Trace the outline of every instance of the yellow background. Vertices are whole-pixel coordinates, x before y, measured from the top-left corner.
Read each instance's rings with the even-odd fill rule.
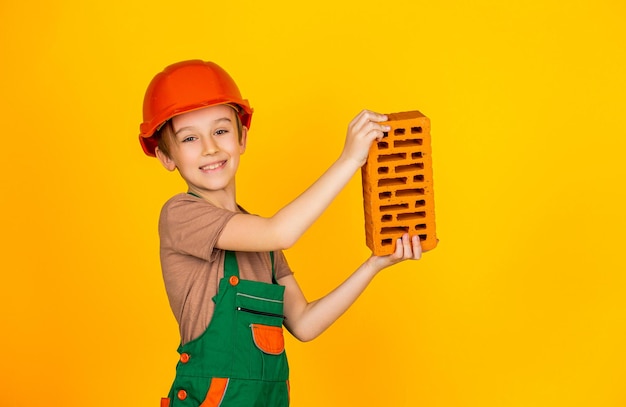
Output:
[[[220,2],[206,1],[1,1],[0,6],[0,104],[2,147],[1,195],[0,372],[1,406],[155,406],[172,381],[178,337],[160,277],[156,223],[163,201],[185,188],[177,175],[165,172],[156,160],[143,156],[137,138],[143,93],[151,77],[169,63],[190,58],[214,60],[230,72],[256,110],[238,182],[240,203],[254,212],[269,216],[305,188],[339,155],[348,121],[364,107],[386,113],[419,109],[432,120],[438,247],[416,263],[402,264],[381,274],[359,301],[340,321],[314,342],[301,344],[289,337],[293,406],[626,406],[626,285],[624,251],[625,208],[626,5],[608,0],[499,2],[486,0],[441,2],[409,1]],[[360,180],[358,174],[313,228],[286,255],[309,299],[331,290],[368,256],[364,241]]]

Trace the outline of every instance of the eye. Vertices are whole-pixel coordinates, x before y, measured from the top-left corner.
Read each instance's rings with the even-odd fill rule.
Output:
[[[197,137],[190,135],[191,136],[187,136],[182,139],[181,142],[184,143],[193,141],[197,139]]]
[[[229,130],[224,129],[220,129],[215,131],[215,135],[223,135],[229,132],[227,131]]]

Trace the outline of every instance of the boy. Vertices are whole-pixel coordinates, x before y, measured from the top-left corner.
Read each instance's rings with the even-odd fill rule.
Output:
[[[372,141],[381,139],[389,127],[380,124],[387,116],[367,111],[360,112],[349,125],[344,148],[340,156],[319,179],[294,200],[269,218],[251,215],[237,204],[235,181],[239,161],[245,149],[253,111],[230,76],[215,63],[194,60],[180,62],[169,66],[152,80],[145,95],[140,141],[145,153],[158,158],[167,170],[178,171],[187,184],[188,192],[174,196],[163,207],[159,223],[162,271],[170,304],[180,328],[181,342],[176,377],[167,399],[163,399],[162,406],[287,406],[289,402],[288,365],[284,349],[283,324],[299,341],[313,340],[345,312],[380,270],[406,259],[418,259],[422,256],[419,238],[406,235],[397,241],[395,253],[384,257],[371,256],[347,280],[326,296],[313,302],[306,301],[281,251],[291,247],[322,213],[365,161]]]

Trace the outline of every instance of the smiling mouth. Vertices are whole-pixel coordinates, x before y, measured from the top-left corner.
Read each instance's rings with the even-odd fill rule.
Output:
[[[204,166],[200,167],[200,170],[205,171],[210,171],[218,169],[224,166],[226,162],[227,161],[221,161],[221,162],[209,164]]]

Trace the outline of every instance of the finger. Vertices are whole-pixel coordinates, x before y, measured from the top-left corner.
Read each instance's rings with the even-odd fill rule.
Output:
[[[420,236],[416,235],[412,237],[413,254],[413,258],[417,260],[421,259],[422,251],[421,242],[419,237]]]
[[[363,130],[366,132],[365,134],[367,138],[372,140],[375,139],[381,140],[384,136],[386,132],[390,131],[390,126],[384,125],[378,123],[372,122],[368,122]]]
[[[390,130],[392,128],[389,126],[382,126],[380,130],[377,134],[377,135],[376,139],[379,141],[383,139]]]
[[[387,120],[387,115],[368,110],[367,109],[363,111],[363,114],[371,121],[381,122]]]
[[[403,258],[408,259],[413,257],[413,253],[411,245],[411,241],[407,232],[402,236],[403,254]]]
[[[396,245],[394,253],[390,256],[396,261],[403,258],[404,248],[403,241],[402,243],[402,238],[398,238],[396,241]]]
[[[367,110],[363,110],[354,118],[350,124],[349,128],[360,128],[365,125],[371,122],[377,123],[387,121],[388,119],[386,115],[377,113]]]
[[[367,110],[362,110],[351,122],[349,127],[354,128],[359,128],[366,124],[366,123],[370,121],[369,116],[371,112]]]

